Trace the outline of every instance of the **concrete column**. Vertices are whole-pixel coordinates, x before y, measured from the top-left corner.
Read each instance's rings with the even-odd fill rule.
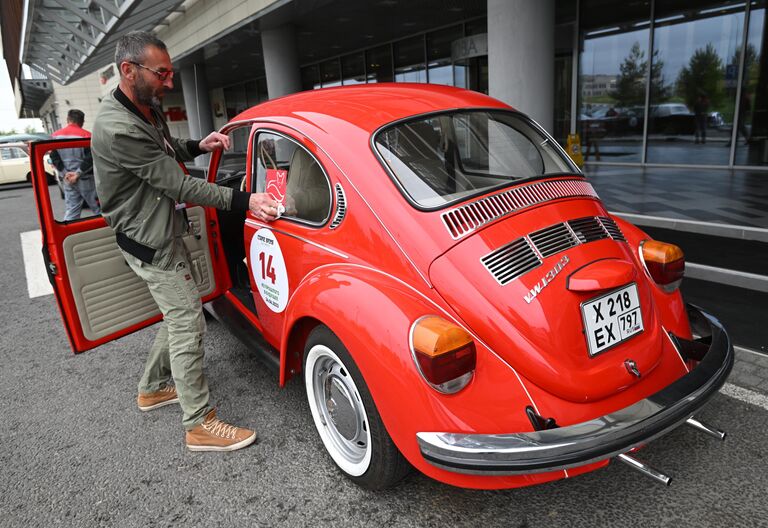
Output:
[[[270,99],[301,91],[301,80],[296,41],[294,28],[290,24],[278,28],[263,30],[261,34],[268,93]]]
[[[181,83],[188,121],[190,138],[201,139],[213,131],[212,107],[210,101],[208,85],[203,63],[181,68]],[[194,162],[195,166],[208,166],[209,155],[196,157]]]
[[[555,0],[487,0],[489,81],[489,95],[503,101],[530,116],[549,132],[553,130],[554,76],[554,50]]]

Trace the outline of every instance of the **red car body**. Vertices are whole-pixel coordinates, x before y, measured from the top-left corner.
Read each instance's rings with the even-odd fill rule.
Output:
[[[310,91],[266,102],[241,113],[221,130],[248,136],[244,188],[259,191],[259,164],[288,172],[289,189],[294,160],[279,162],[283,139],[318,163],[328,184],[312,194],[324,204],[310,221],[286,216],[267,224],[248,214],[243,220],[206,208],[202,227],[214,285],[203,294],[209,310],[232,323],[243,339],[257,332],[267,344],[255,345],[275,361],[281,386],[294,376],[304,380],[317,426],[336,428],[323,441],[344,473],[371,488],[393,483],[405,472],[400,470],[366,477],[375,464],[394,465],[400,455],[427,476],[452,485],[473,488],[510,488],[561,479],[597,469],[686,421],[723,384],[734,360],[730,340],[714,318],[685,304],[678,290],[656,283],[640,247],[649,237],[629,223],[610,215],[587,180],[542,129],[504,104],[482,94],[443,86],[398,84],[357,86]],[[396,171],[426,166],[424,160],[397,161],[394,152],[416,128],[408,123],[432,117],[455,119],[453,137],[483,143],[459,120],[477,110],[491,117],[486,123],[512,123],[530,137],[541,137],[547,152],[564,170],[514,179],[434,205],[418,200]],[[72,292],[75,262],[64,247],[67,237],[106,227],[101,217],[63,224],[52,218],[49,195],[39,180],[35,183],[48,266],[73,349],[81,352],[159,320],[156,313],[98,337],[83,332],[83,302]],[[427,379],[414,344],[414,333],[423,317],[432,316],[470,336],[475,358],[456,391],[442,391]],[[627,337],[607,347],[608,326],[596,327],[584,318],[623,301],[641,320]],[[316,364],[306,358],[320,326],[327,328],[345,348],[344,355],[324,340]],[[250,298],[236,293],[239,254],[246,257]],[[208,180],[225,180],[221,153],[212,155]],[[42,170],[40,155],[62,142],[35,143],[37,171]],[[492,159],[482,175],[465,170],[472,182],[490,179]],[[510,276],[492,268],[498,262],[522,268]],[[701,326],[705,339],[693,340],[689,316]],[[300,373],[310,363],[325,386]],[[363,448],[346,453],[345,440],[356,439]],[[390,459],[377,458],[390,440]],[[498,134],[482,128],[488,142]],[[539,163],[533,152],[526,159]]]

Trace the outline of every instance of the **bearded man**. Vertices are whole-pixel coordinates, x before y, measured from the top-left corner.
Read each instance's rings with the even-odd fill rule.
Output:
[[[251,194],[220,186],[185,175],[179,163],[216,149],[229,149],[230,137],[214,132],[201,140],[177,139],[170,135],[160,105],[165,92],[173,88],[173,67],[165,44],[150,33],[130,32],[117,42],[115,60],[120,76],[119,86],[103,100],[94,126],[91,146],[95,170],[95,180],[103,217],[115,233],[117,243],[129,266],[147,285],[164,318],[150,351],[138,389],[138,408],[147,411],[178,402],[181,407],[188,449],[199,451],[231,451],[254,443],[256,431],[228,424],[217,418],[215,409],[209,404],[209,392],[203,369],[203,338],[205,323],[199,291],[192,277],[189,255],[182,238],[189,228],[184,207],[185,202],[227,210],[249,210],[261,220],[273,221],[277,214],[277,203],[264,193]]]

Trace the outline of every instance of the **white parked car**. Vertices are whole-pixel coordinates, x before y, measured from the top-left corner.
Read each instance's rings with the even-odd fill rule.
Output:
[[[26,151],[26,145],[17,143],[0,144],[0,183],[8,183],[30,181],[30,166],[29,157]]]
[[[31,174],[30,159],[28,155],[28,143],[19,142],[17,143],[10,143],[0,144],[0,184],[23,182],[31,182]],[[48,154],[45,158],[49,185],[56,181],[56,177],[50,172],[56,172],[50,164]]]

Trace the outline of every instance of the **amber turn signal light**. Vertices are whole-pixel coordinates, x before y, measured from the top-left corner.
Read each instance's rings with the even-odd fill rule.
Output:
[[[454,393],[464,388],[472,378],[476,363],[476,355],[475,344],[470,334],[462,328],[438,316],[425,316],[415,322],[411,331],[411,347],[415,363],[424,379],[435,389],[444,393]]]
[[[683,252],[677,245],[651,240],[645,240],[641,245],[641,255],[644,263],[649,274],[658,285],[668,292],[674,291],[680,284],[684,275],[685,265],[685,261]]]

